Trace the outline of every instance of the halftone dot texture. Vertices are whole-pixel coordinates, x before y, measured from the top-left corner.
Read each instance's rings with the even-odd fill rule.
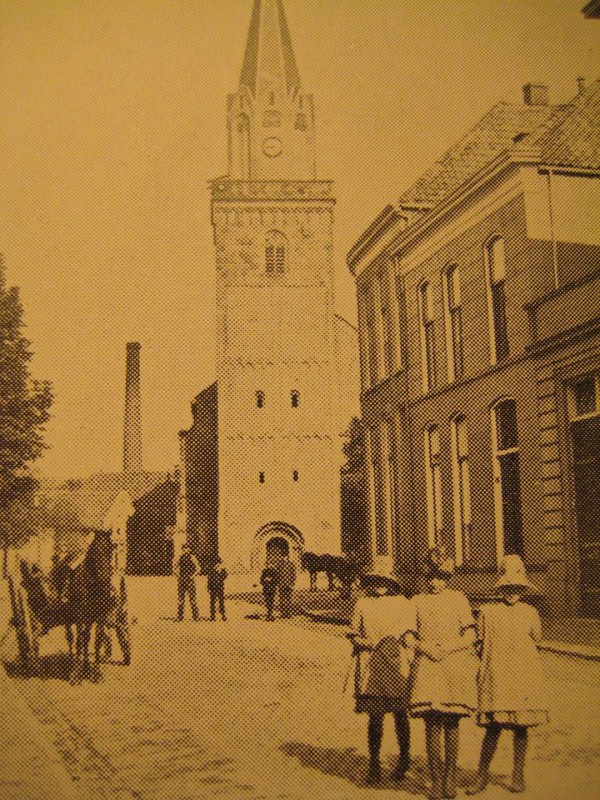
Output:
[[[474,781],[483,734],[476,724],[476,648],[454,649],[466,636],[479,637],[481,658],[494,687],[510,686],[512,707],[479,709],[492,720],[525,726],[548,710],[550,722],[531,731],[524,798],[597,800],[599,679],[598,570],[598,443],[600,412],[598,280],[598,206],[594,178],[600,167],[599,82],[591,82],[569,103],[551,105],[544,86],[528,86],[522,103],[499,102],[367,227],[347,257],[358,287],[363,422],[351,424],[339,505],[339,435],[349,421],[345,396],[359,393],[350,363],[354,330],[333,312],[333,191],[330,182],[313,178],[312,98],[303,93],[281,0],[255,0],[238,95],[240,117],[232,127],[237,172],[212,184],[217,280],[218,379],[193,397],[191,426],[180,433],[181,467],[172,473],[142,470],[139,367],[133,364],[125,427],[125,470],[45,486],[40,501],[55,536],[47,553],[36,539],[21,551],[24,560],[43,566],[40,573],[12,571],[12,590],[2,581],[0,780],[1,800],[192,800],[215,797],[230,800],[339,800],[453,796],[452,780],[432,789],[442,728],[434,719],[427,751],[422,720],[411,719],[411,761],[404,781],[394,780],[398,748],[390,715],[384,723],[379,787],[367,787],[370,763],[365,710],[380,715],[403,707],[462,715],[456,779],[460,793]],[[359,592],[346,562],[322,556],[351,549],[372,588],[396,575],[407,595],[416,595],[414,630],[424,648],[399,687],[354,702],[356,656],[346,636]],[[537,591],[529,597],[545,616],[541,656],[530,644],[539,634],[536,612],[526,605],[507,607],[505,616],[480,614],[474,629],[471,614],[493,597],[501,553],[522,553]],[[80,629],[99,620],[111,591],[118,603],[107,615],[105,636],[91,628],[89,668],[69,660],[62,608],[75,608]],[[377,641],[373,656],[385,681],[402,669],[402,630],[384,629],[376,614],[360,635]],[[505,798],[512,770],[512,739],[503,733],[483,798]],[[450,593],[427,594],[423,558],[434,544],[443,552]],[[213,622],[206,574],[220,553],[228,570],[223,611]],[[186,539],[200,563],[200,575],[182,575],[181,546]],[[261,570],[273,563],[281,581],[271,598],[260,587]],[[81,584],[53,568],[52,553],[73,572],[87,564]],[[298,578],[282,591],[282,563],[296,562]],[[96,545],[112,530],[111,568]],[[148,196],[170,205],[156,182]],[[203,347],[195,326],[189,348]],[[291,164],[291,174],[277,174],[277,163]],[[534,682],[543,696],[530,708]],[[445,733],[446,757],[454,739]]]

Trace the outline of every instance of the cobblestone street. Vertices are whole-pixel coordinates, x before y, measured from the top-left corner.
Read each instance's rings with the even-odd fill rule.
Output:
[[[171,578],[131,579],[130,602],[133,625],[133,664],[127,668],[115,663],[104,666],[104,681],[72,686],[60,677],[32,678],[2,677],[2,685],[8,682],[0,731],[0,762],[4,765],[0,794],[1,800],[109,799],[182,800],[217,797],[226,800],[349,800],[353,798],[406,798],[426,795],[422,722],[413,722],[413,769],[403,785],[387,781],[377,790],[362,785],[367,764],[365,718],[353,714],[351,694],[342,692],[349,665],[349,651],[343,628],[323,625],[298,618],[267,623],[257,615],[263,609],[240,600],[229,601],[228,622],[174,622],[175,587]],[[597,713],[600,696],[600,663],[545,653],[544,660],[550,683],[552,724],[533,733],[525,798],[571,800],[576,785],[577,800],[599,800],[597,780],[600,752]],[[462,785],[470,778],[477,761],[481,733],[470,719],[462,724],[460,764]],[[494,784],[481,796],[490,800],[510,797],[503,785],[511,765],[507,742],[502,742],[493,766]],[[47,655],[64,647],[61,631],[54,631],[42,640]],[[384,741],[386,763],[393,766],[394,739],[390,722]],[[201,614],[208,612],[202,582],[198,581]]]

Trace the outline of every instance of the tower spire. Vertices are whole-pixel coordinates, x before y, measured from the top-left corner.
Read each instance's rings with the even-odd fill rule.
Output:
[[[300,80],[282,0],[255,0],[253,10],[240,80],[240,85],[247,87],[255,98],[268,88],[283,91],[288,95],[300,87]]]

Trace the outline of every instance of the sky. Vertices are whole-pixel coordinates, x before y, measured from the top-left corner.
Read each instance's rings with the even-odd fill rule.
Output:
[[[215,378],[215,278],[208,181],[226,173],[226,96],[237,88],[253,0],[4,0],[0,5],[0,251],[5,257],[8,284],[21,287],[27,335],[32,341],[34,377],[52,381],[56,397],[46,437],[50,446],[38,466],[41,475],[63,478],[121,469],[126,341],[141,341],[144,468],[172,470],[178,461],[178,430],[190,426],[190,400]],[[356,317],[353,282],[345,265],[345,253],[374,217],[499,100],[521,102],[521,86],[529,81],[549,84],[552,103],[574,97],[578,75],[594,80],[600,72],[600,21],[587,20],[581,15],[582,0],[285,0],[286,12],[304,89],[316,97],[318,176],[336,181],[336,308],[353,323]]]

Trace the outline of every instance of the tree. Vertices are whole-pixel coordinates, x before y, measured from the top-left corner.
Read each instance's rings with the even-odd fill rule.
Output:
[[[34,498],[38,483],[31,471],[31,463],[39,457],[45,448],[43,434],[52,401],[52,391],[49,383],[32,380],[29,369],[29,363],[32,357],[31,344],[23,335],[23,311],[17,287],[6,288],[4,262],[0,259],[0,532],[4,553],[3,575],[6,575],[8,546],[21,544],[32,534],[36,516]]]
[[[347,460],[341,469],[341,526],[342,548],[345,552],[353,552],[361,563],[365,563],[369,560],[368,523],[368,496],[366,466],[366,447],[365,426],[360,418],[353,416],[345,433],[345,441],[342,448]]]
[[[353,416],[350,421],[349,425],[344,434],[346,440],[343,445],[343,451],[346,458],[346,462],[342,469],[345,472],[350,473],[361,472],[365,465],[365,441],[364,424],[360,418]]]

